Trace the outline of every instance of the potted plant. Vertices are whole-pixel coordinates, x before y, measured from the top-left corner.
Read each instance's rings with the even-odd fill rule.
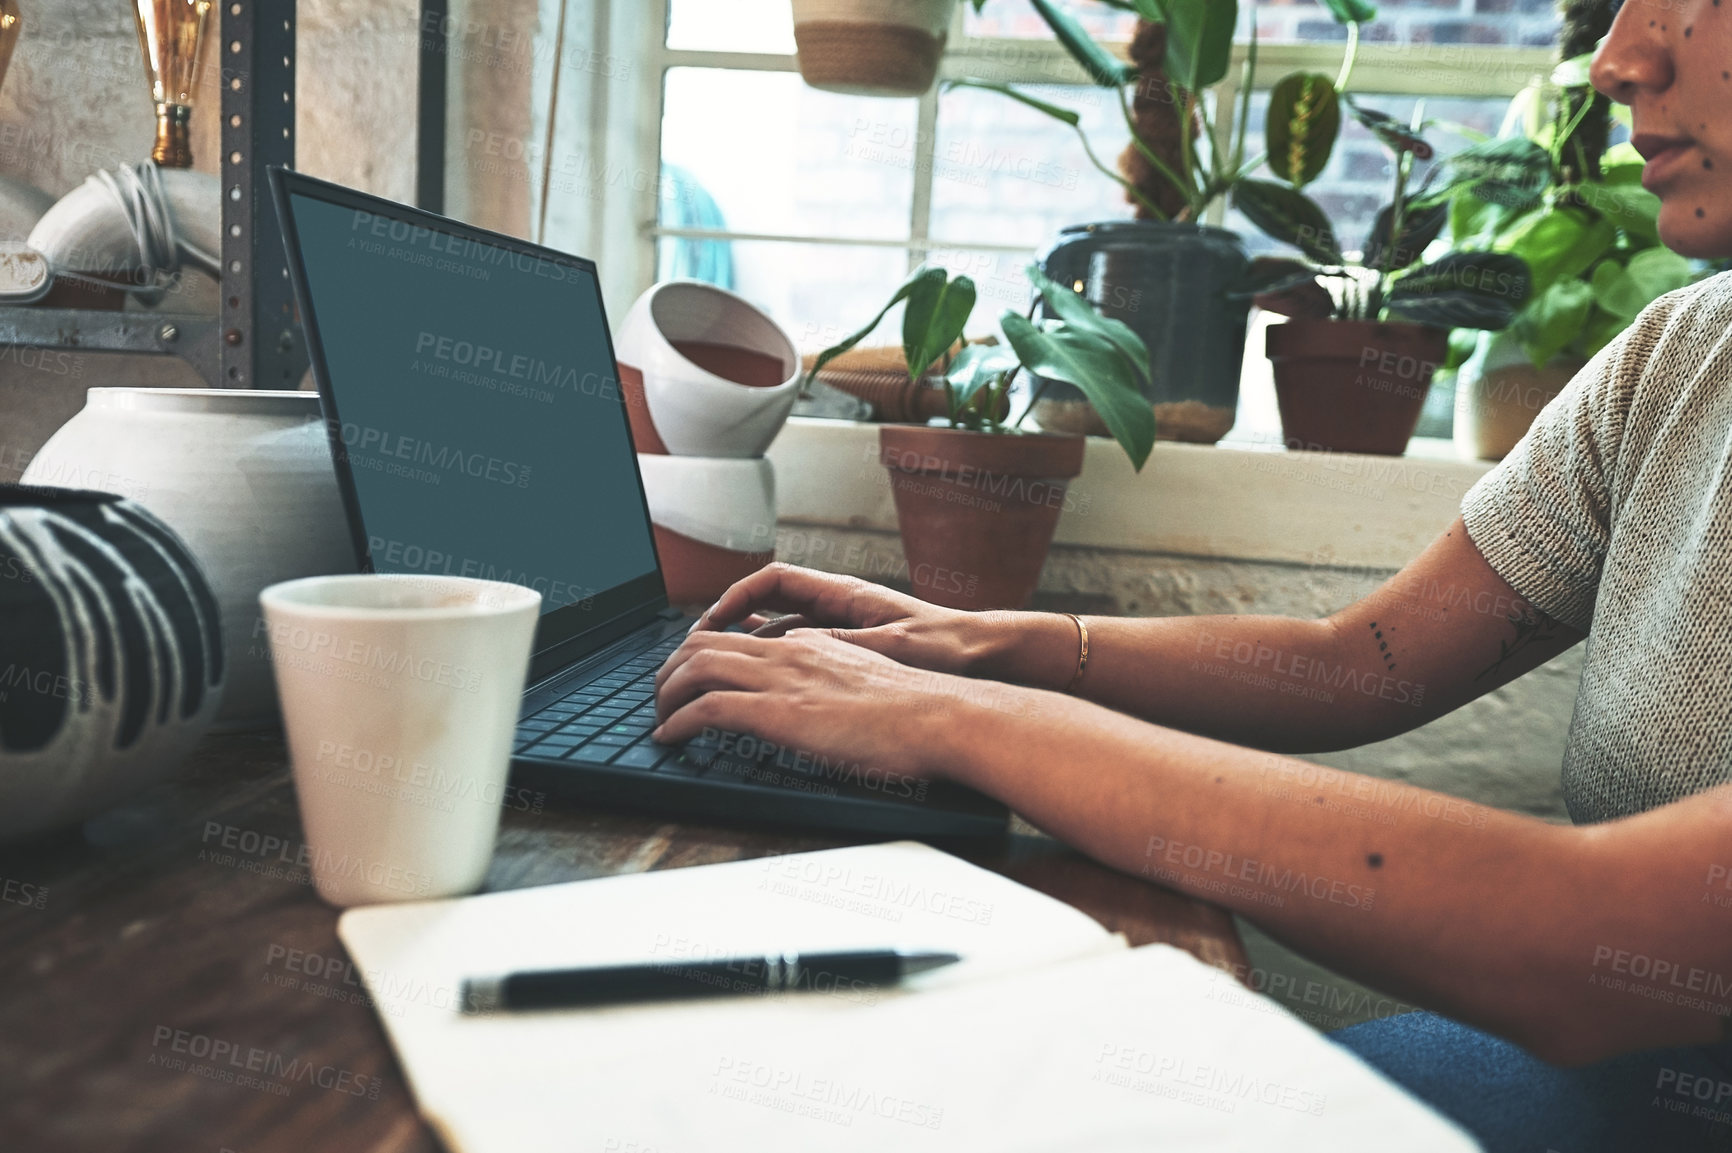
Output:
[[[1570,8],[1561,45],[1567,56],[1544,85],[1537,82],[1514,100],[1500,137],[1468,148],[1450,159],[1449,211],[1456,248],[1520,256],[1531,267],[1532,295],[1504,330],[1493,332],[1459,332],[1452,340],[1449,367],[1456,367],[1454,438],[1463,455],[1501,460],[1525,434],[1535,417],[1590,357],[1626,327],[1654,298],[1690,283],[1696,273],[1690,262],[1660,245],[1656,223],[1659,199],[1639,185],[1643,160],[1628,143],[1608,149],[1609,102],[1588,87],[1586,55],[1610,25],[1610,8],[1590,1]]]
[[[1068,481],[1082,471],[1085,440],[1080,436],[1023,430],[1033,398],[1013,420],[1008,416],[1011,387],[1020,371],[1075,385],[1088,397],[1139,472],[1152,450],[1155,419],[1141,392],[1151,370],[1148,351],[1130,327],[1102,315],[1080,295],[1047,279],[1031,264],[1027,272],[1049,317],[1036,321],[1007,309],[999,318],[1005,344],[957,344],[977,297],[973,281],[935,266],[917,270],[867,325],[819,355],[808,374],[808,382],[831,360],[863,340],[898,302],[904,305],[902,332],[903,366],[913,382],[936,360],[943,365],[946,412],[943,425],[888,424],[880,426],[880,461],[889,471],[911,586],[916,594],[936,604],[965,609],[1022,608],[1031,601],[1060,511],[1066,507]]]
[[[1074,18],[1051,0],[1030,2],[1093,84],[1113,93],[1131,138],[1116,170],[1101,161],[1080,128],[1079,114],[1002,83],[970,76],[946,84],[998,92],[1076,130],[1094,167],[1121,186],[1136,218],[1067,227],[1040,259],[1047,276],[1085,293],[1104,313],[1130,324],[1149,348],[1152,370],[1146,390],[1162,437],[1213,444],[1232,427],[1235,415],[1249,301],[1229,295],[1246,268],[1246,255],[1237,234],[1201,223],[1210,206],[1224,196],[1238,198],[1243,182],[1266,158],[1245,153],[1256,60],[1254,28],[1237,105],[1218,113],[1230,119],[1224,134],[1217,134],[1205,93],[1228,74],[1238,13],[1237,0],[1101,0],[1140,18],[1126,63],[1095,42]],[[1044,427],[1100,434],[1106,430],[1079,390],[1060,383],[1049,386],[1034,415]],[[1353,67],[1359,22],[1374,19],[1376,10],[1362,0],[1323,0],[1327,8],[1348,30],[1348,42],[1337,84],[1344,84]]]
[[[807,84],[820,89],[848,94],[897,97],[919,96],[931,88],[945,46],[957,0],[791,0],[798,69]],[[971,0],[977,11],[985,0]]]
[[[1448,199],[1429,192],[1426,180],[1410,190],[1413,163],[1433,157],[1417,111],[1411,127],[1342,96],[1325,75],[1297,74],[1282,81],[1272,93],[1267,131],[1271,166],[1282,181],[1243,181],[1234,201],[1263,231],[1298,248],[1310,262],[1273,258],[1256,262],[1241,291],[1290,319],[1266,333],[1285,438],[1291,448],[1400,455],[1414,431],[1433,375],[1445,358],[1450,327],[1496,330],[1507,325],[1529,292],[1529,271],[1520,256],[1494,252],[1453,252],[1427,264],[1420,257],[1448,223]],[[1343,109],[1371,131],[1393,156],[1393,196],[1376,216],[1361,253],[1349,259],[1322,209],[1301,190],[1321,171],[1339,129]]]

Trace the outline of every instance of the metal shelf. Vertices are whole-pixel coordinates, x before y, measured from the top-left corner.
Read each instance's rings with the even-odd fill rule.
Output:
[[[235,0],[222,6],[205,51],[215,56],[220,74],[222,267],[219,315],[183,315],[146,312],[0,307],[0,344],[95,352],[178,356],[188,362],[211,387],[297,388],[308,361],[293,307],[281,239],[264,174],[268,164],[294,165],[295,0]]]
[[[176,356],[188,362],[211,387],[290,389],[298,387],[309,360],[295,310],[282,241],[265,174],[268,165],[294,166],[296,0],[234,0],[223,5],[206,51],[217,55],[220,65],[222,265],[220,314],[214,316],[112,311],[0,307],[0,347],[13,345],[84,351]],[[436,213],[443,209],[448,0],[422,0],[418,37],[417,202]]]
[[[93,352],[177,356],[188,362],[211,387],[221,387],[219,319],[212,315],[20,307],[0,307],[0,344]]]

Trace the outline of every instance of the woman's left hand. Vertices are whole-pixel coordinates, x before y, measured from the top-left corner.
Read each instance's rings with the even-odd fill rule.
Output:
[[[779,638],[706,631],[692,633],[657,675],[657,742],[672,744],[695,739],[708,730],[748,733],[797,755],[834,756],[912,775],[933,775],[944,769],[944,749],[969,739],[969,730],[990,728],[976,719],[982,706],[1002,712],[1032,711],[1039,691],[912,668],[818,629],[796,629]],[[977,730],[974,740],[989,735]]]

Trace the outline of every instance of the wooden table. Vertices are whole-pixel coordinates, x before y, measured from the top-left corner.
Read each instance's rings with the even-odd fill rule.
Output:
[[[389,1153],[436,1150],[439,1144],[418,1117],[394,1057],[335,934],[336,912],[318,899],[294,858],[303,841],[283,746],[275,733],[209,737],[176,778],[74,831],[0,851],[0,1150],[23,1152],[157,1150],[173,1153]],[[701,826],[591,809],[549,808],[538,815],[507,812],[486,887],[495,890],[831,847],[846,839]],[[1104,868],[1041,836],[1022,833],[962,852],[972,860],[1073,904],[1136,943],[1169,942],[1223,967],[1245,964],[1231,917],[1220,909]],[[224,1079],[231,1062],[198,1060],[199,1050],[224,1045],[242,1053],[262,1049],[299,1076],[264,1087]]]

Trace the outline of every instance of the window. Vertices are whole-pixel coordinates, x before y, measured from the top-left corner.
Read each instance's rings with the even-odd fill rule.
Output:
[[[1119,188],[1096,170],[1070,130],[995,94],[965,89],[902,100],[844,97],[809,89],[797,77],[789,0],[668,0],[651,66],[661,78],[660,136],[654,161],[661,175],[657,220],[643,232],[659,274],[700,275],[731,287],[769,309],[807,351],[821,348],[869,317],[907,270],[929,259],[973,276],[981,293],[969,331],[990,331],[1003,308],[1025,309],[1029,292],[1021,270],[1066,225],[1130,215]],[[1373,107],[1404,117],[1423,99],[1427,116],[1471,131],[1496,132],[1509,98],[1551,67],[1557,17],[1551,0],[1382,0],[1379,19],[1365,28],[1351,89]],[[977,75],[1025,85],[1046,99],[1077,109],[1097,155],[1111,166],[1128,137],[1113,99],[1089,86],[1026,0],[991,0],[980,15],[960,3],[941,76]],[[1340,64],[1342,31],[1314,0],[1241,2],[1241,41],[1255,19],[1260,47],[1258,89],[1301,67],[1333,74]],[[1386,159],[1366,132],[1350,121],[1314,194],[1332,214],[1345,245],[1357,245],[1390,187]],[[1232,441],[1279,443],[1279,425],[1259,336],[1248,345],[1240,419]],[[1122,52],[1135,27],[1130,15],[1087,0],[1072,0],[1070,8],[1094,34]],[[1209,220],[1240,231],[1252,251],[1270,251],[1275,245],[1219,204]],[[1448,435],[1450,397],[1438,393],[1430,402],[1422,433]],[[1438,130],[1434,140],[1445,153],[1465,141],[1461,131]],[[1239,69],[1216,92],[1230,102]],[[1260,123],[1264,95],[1254,95],[1253,128]]]

